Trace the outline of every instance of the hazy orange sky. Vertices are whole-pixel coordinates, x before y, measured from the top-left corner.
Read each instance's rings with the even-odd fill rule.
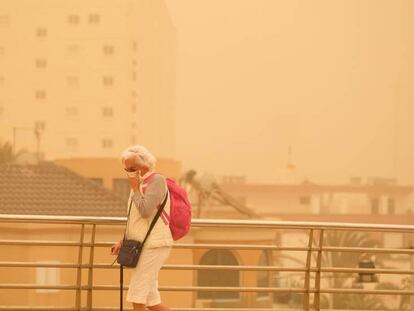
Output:
[[[166,0],[172,18],[177,30],[178,51],[177,78],[177,158],[182,159],[186,168],[193,168],[218,175],[224,174],[247,175],[250,180],[270,182],[292,180],[286,172],[289,145],[293,146],[292,160],[297,167],[297,181],[306,178],[318,182],[346,182],[350,176],[398,177],[402,183],[414,183],[414,145],[412,141],[414,108],[413,101],[413,35],[414,6],[407,0],[338,0],[334,1],[270,0]]]

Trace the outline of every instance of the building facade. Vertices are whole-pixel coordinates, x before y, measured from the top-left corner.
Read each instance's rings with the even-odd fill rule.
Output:
[[[414,211],[414,197],[413,187],[397,184],[396,181],[377,178],[369,178],[365,181],[353,179],[348,183],[340,184],[320,184],[307,181],[295,184],[252,184],[239,180],[230,182],[225,178],[220,185],[222,189],[245,203],[263,217],[272,218],[276,217],[288,220],[307,220],[312,221],[332,219],[332,214],[349,222],[361,222],[356,219],[360,217],[363,223],[369,217],[380,217],[385,215],[384,219],[387,223],[392,216],[404,216]]]
[[[175,90],[175,31],[163,0],[132,1],[122,0],[117,2],[94,0],[88,2],[76,0],[61,2],[45,0],[35,2],[22,0],[14,1],[1,1],[0,9],[0,141],[11,141],[17,150],[24,149],[33,152],[39,152],[45,160],[65,157],[104,156],[118,156],[120,151],[128,145],[139,143],[146,145],[160,157],[174,158],[175,130],[174,122]]]

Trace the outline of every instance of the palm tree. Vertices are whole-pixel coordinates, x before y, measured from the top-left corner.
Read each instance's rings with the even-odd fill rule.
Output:
[[[0,143],[0,164],[8,163],[13,162],[24,152],[26,151],[22,150],[21,150],[16,153],[17,152],[14,152],[13,148],[10,142]]]
[[[348,294],[332,294],[331,298],[327,295],[321,295],[320,300],[320,308],[325,309],[358,310],[387,310],[380,298],[370,295]],[[324,235],[324,246],[347,247],[356,247],[373,248],[379,245],[378,241],[371,238],[366,234],[355,232],[349,232],[327,231]],[[354,267],[358,265],[360,258],[360,254],[349,252],[322,252],[322,267]],[[329,276],[323,277],[323,279],[329,281],[329,288],[347,288],[347,282],[350,278],[348,273],[336,273]],[[281,295],[277,293],[276,299],[280,302],[284,302],[290,305],[300,306],[303,301],[291,294]],[[277,255],[275,265],[280,267],[281,263],[278,260],[283,257],[296,262],[303,266],[306,265],[304,261],[293,256]],[[318,237],[314,237],[313,245],[318,245]],[[313,253],[315,263],[317,259],[315,253]],[[298,287],[302,287],[303,283],[298,283]]]
[[[324,234],[324,244],[326,245],[340,247],[351,247],[374,248],[379,246],[379,242],[371,238],[366,234],[358,232],[346,231],[347,232],[331,231]],[[342,309],[346,310],[359,309],[383,310],[385,309],[380,299],[376,297],[367,295],[351,294],[342,295],[338,294],[332,294],[332,309]],[[327,267],[353,267],[357,266],[361,256],[360,254],[352,252],[324,252],[322,255],[322,266]],[[349,274],[343,273],[335,273],[330,280],[332,288],[346,288],[347,286],[346,282],[349,281]],[[317,246],[316,238],[314,242]]]
[[[395,284],[390,282],[381,283],[376,286],[376,289],[383,290],[410,290],[411,288],[411,282],[410,277],[407,277],[402,280],[400,285]],[[411,310],[411,297],[408,295],[401,295],[400,298],[399,302],[398,311],[407,311]]]

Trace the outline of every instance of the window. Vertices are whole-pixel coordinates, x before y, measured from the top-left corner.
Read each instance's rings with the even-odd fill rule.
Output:
[[[48,36],[47,35],[47,29],[43,27],[40,27],[36,29],[36,36],[40,38]]]
[[[235,270],[199,270],[197,273],[197,278],[198,286],[206,286],[229,287],[239,287],[240,278],[239,271]],[[228,265],[237,266],[238,262],[235,256],[228,250],[213,249],[206,252],[202,257],[200,261],[200,265]],[[211,299],[215,300],[222,299],[239,299],[239,292],[209,291],[201,291],[197,294],[199,299]]]
[[[4,46],[0,46],[0,55],[4,55],[5,54],[5,50]]]
[[[79,85],[79,78],[76,76],[68,76],[67,79],[67,85],[70,87],[78,87]]]
[[[133,81],[137,80],[137,73],[134,69],[134,71],[132,71],[132,80],[135,80]]]
[[[4,76],[0,76],[0,86],[3,86],[5,83],[5,77]]]
[[[68,151],[77,151],[78,145],[78,140],[77,138],[69,137],[71,138],[66,138],[66,146]]]
[[[111,139],[103,139],[102,142],[102,146],[105,150],[106,149],[112,148],[113,144],[113,143]]]
[[[80,20],[79,16],[75,14],[70,14],[68,17],[68,23],[72,25],[76,25],[79,24]]]
[[[379,213],[379,198],[372,198],[371,201],[371,214],[376,215],[380,214]]]
[[[41,100],[46,98],[46,91],[44,90],[36,90],[35,93],[35,98]]]
[[[131,106],[131,112],[134,113],[137,111],[137,105],[134,103],[132,103]]]
[[[35,61],[35,65],[37,69],[42,69],[47,67],[47,63],[46,59],[36,59]]]
[[[131,138],[131,144],[136,144],[137,142],[136,136],[134,135],[132,135]]]
[[[300,196],[299,200],[301,205],[310,205],[311,201],[311,200],[310,196]]]
[[[131,128],[134,129],[138,128],[137,127],[137,126],[136,122],[132,122],[131,124]]]
[[[133,41],[132,47],[133,51],[137,51],[138,49],[138,45],[137,41]]]
[[[4,108],[0,106],[0,115],[1,117],[4,113]]]
[[[43,131],[44,129],[45,131],[46,125],[45,121],[36,121],[35,124],[35,129]]]
[[[100,15],[95,13],[94,14],[90,14],[89,17],[89,23],[92,24],[98,24],[100,21]]]
[[[70,117],[77,116],[79,113],[78,107],[72,106],[70,107],[66,107],[66,115]]]
[[[129,181],[125,178],[115,178],[112,180],[113,186],[113,190],[118,197],[126,201],[127,203],[130,193],[130,188]]]
[[[394,215],[395,213],[395,199],[393,198],[388,198],[388,214]]]
[[[67,49],[69,54],[74,55],[78,53],[79,53],[80,48],[79,45],[75,44],[72,44],[68,45]]]
[[[111,107],[106,107],[102,108],[102,113],[104,117],[112,117],[113,115],[113,108]]]
[[[0,27],[4,27],[9,26],[10,23],[10,19],[8,15],[0,15]]]
[[[112,86],[114,83],[114,78],[111,76],[104,76],[102,80],[104,86]]]
[[[115,50],[114,46],[110,45],[104,45],[103,48],[103,53],[106,55],[113,55]]]

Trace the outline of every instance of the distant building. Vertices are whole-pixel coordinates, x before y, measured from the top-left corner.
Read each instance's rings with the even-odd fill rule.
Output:
[[[388,222],[395,216],[404,221],[406,215],[414,211],[414,192],[412,186],[403,186],[388,180],[371,179],[366,183],[356,182],[354,178],[351,183],[338,185],[324,185],[306,181],[299,184],[251,184],[244,182],[228,182],[229,177],[219,185],[223,190],[244,202],[248,206],[253,208],[261,217],[297,220],[328,220],[333,221],[333,214],[336,221],[342,220],[352,222],[358,222],[358,218],[366,223],[368,216],[370,220],[383,218],[384,222]]]
[[[116,2],[96,0],[87,1],[71,0],[58,3],[52,0],[37,1],[3,0],[0,13],[0,140],[16,142],[16,148],[37,151],[37,140],[33,130],[38,129],[40,140],[40,150],[46,160],[67,157],[117,157],[124,147],[137,143],[144,144],[160,157],[174,158],[175,148],[175,67],[176,33],[163,0],[121,0]]]
[[[306,181],[300,184],[249,184],[244,179],[226,177],[219,185],[227,194],[237,198],[256,213],[266,219],[272,219],[286,221],[336,222],[382,224],[402,224],[412,225],[414,221],[414,190],[412,186],[398,185],[394,179],[370,178],[364,182],[358,178],[352,178],[348,184],[336,185],[323,185]],[[375,242],[381,247],[394,249],[414,247],[414,239],[410,234],[398,232],[370,233],[355,231]],[[298,245],[307,246],[308,232],[291,230],[289,231],[280,231],[274,242],[281,246]],[[398,254],[377,254],[378,261],[385,267],[390,267],[401,269],[410,269],[412,263],[409,256]],[[381,274],[380,282],[398,284],[402,281],[399,276],[388,274]],[[276,255],[274,259],[279,266],[288,267],[296,263],[296,259],[280,258]],[[229,208],[224,206],[210,206],[204,210],[223,210]],[[342,245],[340,240],[331,241],[327,243],[336,243],[333,245],[347,247],[352,245]],[[283,296],[276,295],[276,302]],[[355,246],[359,246],[358,241],[354,241]],[[352,281],[353,277],[349,277],[348,282]],[[289,285],[289,277],[285,285]]]

